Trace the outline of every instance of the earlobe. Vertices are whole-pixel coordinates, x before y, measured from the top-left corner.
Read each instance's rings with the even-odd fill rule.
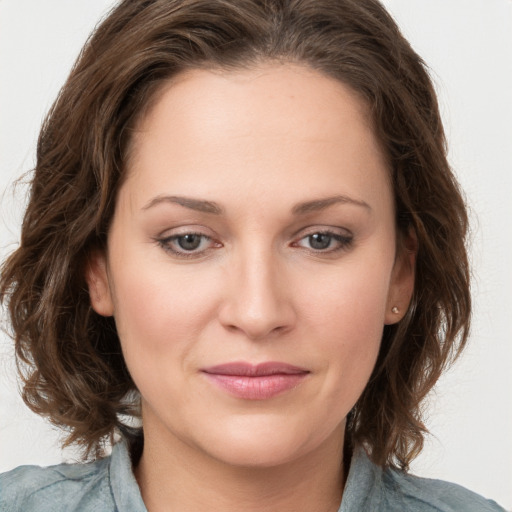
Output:
[[[88,287],[90,298],[92,308],[99,314],[106,317],[114,315],[114,308],[109,283],[106,257],[103,251],[93,251],[88,258],[85,270],[85,277]]]
[[[414,233],[410,232],[405,243],[403,245],[394,265],[389,289],[384,324],[389,325],[394,324],[400,321],[406,314],[410,304],[414,290],[415,274],[415,266],[417,251],[417,239]]]

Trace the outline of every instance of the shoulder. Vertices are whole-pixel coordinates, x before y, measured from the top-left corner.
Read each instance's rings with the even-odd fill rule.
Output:
[[[398,503],[407,510],[413,510],[430,512],[504,512],[504,509],[495,502],[487,499],[459,485],[444,481],[419,477],[396,470],[386,469],[382,475],[382,485],[385,491],[384,495],[389,500]]]
[[[78,510],[85,511],[104,511],[115,510],[109,483],[109,457],[91,463],[83,464],[62,464],[45,468],[34,466],[22,466],[0,475],[0,512],[29,512],[33,511],[44,512],[49,511],[53,512]]]
[[[423,512],[506,512],[495,502],[487,499],[456,484],[438,480],[422,478],[391,468],[381,468],[372,462],[363,448],[358,447],[353,455],[341,506],[338,512],[357,512],[361,510],[376,510],[384,512],[406,511]]]

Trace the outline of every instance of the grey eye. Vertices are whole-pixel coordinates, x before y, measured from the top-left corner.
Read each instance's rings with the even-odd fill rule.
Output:
[[[325,233],[316,233],[308,236],[308,240],[311,248],[317,250],[323,250],[329,248],[331,244],[332,240],[332,235]]]
[[[194,234],[187,234],[180,236],[176,237],[176,241],[180,248],[186,251],[192,251],[198,249],[201,244],[203,237],[202,235]]]

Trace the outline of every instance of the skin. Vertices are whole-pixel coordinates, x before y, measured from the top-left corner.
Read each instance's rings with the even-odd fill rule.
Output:
[[[126,179],[119,193],[108,241],[108,253],[93,255],[87,273],[92,305],[100,315],[114,315],[128,368],[141,394],[145,442],[143,456],[135,472],[147,510],[197,510],[336,511],[340,504],[345,477],[342,465],[345,418],[364,389],[376,361],[384,325],[399,321],[408,307],[414,280],[413,253],[397,254],[393,198],[386,161],[373,132],[365,104],[348,86],[302,66],[268,64],[255,69],[236,72],[193,70],[179,76],[161,90],[135,132]],[[259,362],[280,361],[307,369],[307,375],[296,387],[267,400],[248,400],[234,397],[205,378],[202,368],[233,361]],[[188,240],[200,244],[188,252],[179,246]],[[186,233],[201,235],[184,240]]]

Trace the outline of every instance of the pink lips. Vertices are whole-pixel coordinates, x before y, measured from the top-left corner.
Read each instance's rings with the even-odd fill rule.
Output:
[[[289,364],[277,362],[269,362],[253,365],[243,362],[233,362],[203,369],[202,371],[209,380],[229,393],[239,398],[250,400],[263,400],[271,398],[295,387],[310,373],[306,370]]]

